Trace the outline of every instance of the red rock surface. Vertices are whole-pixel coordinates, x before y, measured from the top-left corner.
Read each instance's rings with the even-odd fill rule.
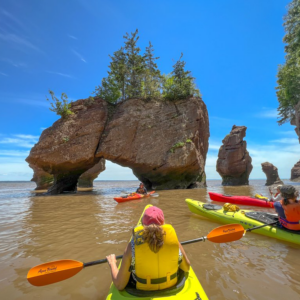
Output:
[[[260,165],[262,165],[262,169],[265,174],[266,174],[267,180],[265,185],[268,186],[270,186],[274,184],[283,184],[283,183],[279,177],[278,173],[278,169],[272,164],[268,162],[265,162]]]
[[[31,180],[31,181],[35,182],[37,186],[35,189],[36,190],[45,190],[49,189],[52,185],[54,180],[53,175],[50,174],[46,172],[37,166],[29,164],[30,168],[32,168],[34,172],[33,177]]]
[[[105,170],[105,161],[104,159],[100,159],[100,161],[90,169],[85,172],[79,177],[78,184],[77,186],[80,187],[84,188],[93,187],[93,181],[97,178],[99,174]]]
[[[132,169],[134,174],[150,189],[169,189],[198,187],[206,185],[204,169],[208,147],[209,129],[208,113],[204,102],[199,98],[191,98],[175,102],[161,101],[145,101],[133,99],[112,106],[97,98],[92,106],[86,106],[84,100],[78,100],[72,104],[73,115],[66,119],[60,119],[43,132],[38,143],[33,147],[27,160],[30,164],[41,168],[46,172],[54,175],[54,183],[48,192],[52,194],[75,190],[79,176],[86,171],[92,168],[102,158]]]
[[[98,163],[99,159],[94,156],[99,142],[100,137],[104,129],[108,115],[107,103],[100,99],[96,99],[91,106],[85,105],[85,100],[79,100],[72,103],[71,111],[75,112],[66,119],[59,119],[50,127],[43,131],[38,143],[32,148],[29,155],[26,160],[30,165],[37,166],[46,172],[54,175],[54,183],[48,192],[52,194],[56,194],[65,191],[76,191],[77,181],[80,175]]]
[[[209,129],[208,115],[206,106],[200,98],[190,98],[190,99],[173,102],[162,101],[158,102],[153,100],[147,102],[136,99],[129,100],[118,106],[106,129],[96,154],[97,157],[102,157],[122,166],[131,168],[136,177],[144,183],[148,189],[166,189],[189,188],[205,184],[205,176],[204,169],[208,147]]]
[[[246,135],[246,131],[247,127],[243,126],[236,126],[234,125],[229,135],[228,135],[222,140],[223,145],[220,147],[218,157],[216,169],[222,178],[222,185],[233,185],[231,186],[240,185],[249,185],[249,175],[253,169],[251,162],[252,160],[246,148],[247,146],[246,141],[242,140]]]
[[[298,161],[294,166],[291,171],[291,180],[296,182],[300,182],[300,161]]]

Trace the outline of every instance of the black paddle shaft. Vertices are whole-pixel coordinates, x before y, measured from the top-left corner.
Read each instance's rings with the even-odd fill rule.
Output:
[[[98,260],[89,262],[83,264],[83,267],[87,267],[99,264],[102,264],[107,262],[107,261],[106,257],[105,259]],[[181,245],[185,245],[202,241],[205,241],[206,239],[206,237],[202,237],[200,238],[199,238],[182,242]],[[122,259],[123,257],[123,255],[118,255],[120,256],[116,256],[116,259]]]
[[[246,228],[246,232],[251,232],[253,230],[262,228],[268,226],[274,225],[278,223],[280,221],[278,221],[271,223],[262,225],[260,226],[255,227],[247,229]]]

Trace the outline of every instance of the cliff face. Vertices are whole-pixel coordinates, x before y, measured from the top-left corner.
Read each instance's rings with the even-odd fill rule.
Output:
[[[265,174],[266,174],[267,180],[265,185],[268,186],[275,184],[283,184],[283,183],[279,177],[278,173],[278,169],[272,164],[268,162],[267,162],[260,164],[262,165],[262,169]]]
[[[186,188],[205,186],[205,176],[204,169],[208,147],[209,129],[208,115],[204,102],[197,97],[174,102],[163,101],[159,102],[152,100],[147,102],[137,99],[128,100],[113,107],[100,99],[96,99],[93,105],[85,107],[84,100],[78,100],[72,104],[72,109],[75,113],[65,120],[60,119],[42,133],[39,141],[32,149],[29,156],[26,160],[32,165],[38,166],[46,172],[54,175],[54,183],[49,192],[53,194],[76,189],[77,182],[80,175],[93,167],[102,158],[132,169],[134,174],[150,189],[163,189]]]
[[[205,177],[204,170],[206,155],[208,149],[209,127],[207,110],[203,101],[196,98],[174,102],[160,102],[152,101],[146,102],[136,99],[130,100],[120,104],[105,130],[104,136],[97,150],[96,157],[103,157],[125,167],[131,168],[136,176],[145,184],[148,189],[163,189],[188,188],[200,184],[205,184]]]
[[[300,182],[300,161],[298,161],[294,166],[291,171],[291,180],[296,182]]]
[[[72,191],[76,190],[77,182],[80,175],[95,165],[101,159],[95,157],[95,153],[108,116],[107,103],[100,99],[95,99],[94,103],[89,106],[85,105],[85,100],[79,100],[73,103],[71,109],[74,113],[66,119],[60,119],[54,123],[51,127],[43,131],[38,143],[31,149],[30,154],[25,160],[31,165],[37,166],[46,172],[54,175],[54,183],[50,188],[48,192],[51,194],[56,194],[65,191]]]
[[[252,160],[246,148],[247,146],[246,141],[242,141],[245,136],[247,127],[243,126],[236,126],[234,125],[229,135],[228,135],[222,140],[223,145],[220,147],[218,157],[216,169],[222,178],[222,185],[249,185],[249,176],[253,168],[251,162]]]

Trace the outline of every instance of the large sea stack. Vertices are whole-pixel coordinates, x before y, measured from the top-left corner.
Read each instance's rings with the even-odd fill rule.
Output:
[[[229,135],[228,135],[222,140],[223,145],[220,147],[218,157],[216,169],[222,178],[222,185],[226,186],[249,185],[249,175],[253,169],[251,162],[252,160],[247,150],[247,146],[246,141],[243,140],[246,134],[247,127],[243,126],[236,126],[234,125]]]
[[[283,183],[279,177],[278,173],[278,169],[272,164],[268,162],[265,162],[261,164],[262,168],[262,171],[266,174],[267,180],[265,184],[266,186],[270,186],[274,184],[283,184]]]
[[[131,168],[138,179],[145,183],[147,189],[170,189],[202,187],[206,185],[206,181],[204,169],[208,147],[209,129],[208,113],[204,102],[199,98],[192,98],[176,101],[163,101],[132,99],[113,105],[107,103],[98,97],[92,104],[85,100],[79,100],[72,103],[73,114],[67,118],[58,120],[49,128],[43,131],[38,143],[34,146],[26,160],[32,166],[36,166],[48,173],[54,175],[54,182],[47,193],[54,194],[76,190],[78,179],[83,173],[90,169],[102,159],[109,160],[122,166]]]

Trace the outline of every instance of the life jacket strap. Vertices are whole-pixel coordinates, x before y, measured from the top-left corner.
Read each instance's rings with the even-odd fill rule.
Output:
[[[168,278],[166,277],[160,277],[162,278],[151,279],[151,284],[161,284],[167,282]],[[135,274],[136,281],[143,284],[147,284],[147,279],[144,279],[139,277]],[[171,280],[177,277],[177,272],[175,273],[170,276],[170,280]]]
[[[289,224],[300,224],[300,221],[296,222],[292,222],[285,219],[281,217],[279,217],[280,222],[281,222]]]

